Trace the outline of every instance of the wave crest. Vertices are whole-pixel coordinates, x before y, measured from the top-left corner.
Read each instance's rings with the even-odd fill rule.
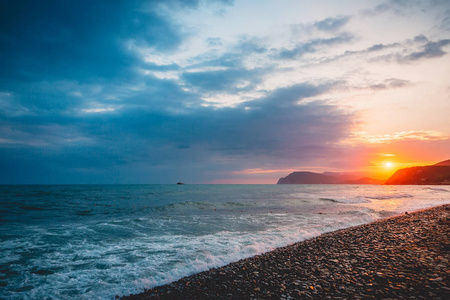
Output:
[[[415,196],[408,194],[387,194],[383,195],[371,196],[367,196],[365,197],[369,199],[380,200],[388,200],[395,199],[408,198],[412,198]]]
[[[361,196],[356,196],[358,197],[339,198],[320,198],[320,200],[327,201],[329,201],[337,203],[346,203],[350,204],[355,203],[368,203],[372,202],[365,197]]]
[[[439,192],[449,192],[449,190],[442,188],[427,187],[426,189],[429,190]]]

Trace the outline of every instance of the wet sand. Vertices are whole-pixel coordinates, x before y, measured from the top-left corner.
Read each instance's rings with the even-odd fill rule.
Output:
[[[450,299],[450,272],[449,268],[450,252],[450,204],[386,219],[368,224],[336,231],[231,264],[187,277],[173,283],[151,289],[141,294],[124,297],[123,299],[307,299],[388,299]]]

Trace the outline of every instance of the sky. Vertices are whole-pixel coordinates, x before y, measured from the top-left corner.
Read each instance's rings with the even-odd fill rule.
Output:
[[[431,164],[450,159],[450,0],[345,0],[341,1],[255,0],[50,1],[0,0],[0,184],[119,183],[272,183],[294,171],[334,172],[353,171],[364,172],[378,178],[385,178],[401,167]]]

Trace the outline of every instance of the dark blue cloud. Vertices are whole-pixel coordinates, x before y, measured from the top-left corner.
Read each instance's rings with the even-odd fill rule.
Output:
[[[327,32],[332,31],[330,32],[335,31],[347,24],[350,19],[350,17],[346,16],[341,16],[343,17],[327,18],[325,19],[314,23],[313,26],[322,31],[326,31]]]
[[[423,12],[434,10],[441,12],[446,12],[450,7],[450,2],[446,0],[420,1],[422,0],[415,1],[405,0],[387,0],[370,9],[365,9],[360,12],[365,16],[373,17],[381,14],[391,12],[397,15],[404,16],[406,15],[415,16],[417,15],[418,11]]]
[[[420,60],[436,58],[446,55],[447,53],[443,48],[450,44],[450,39],[443,39],[436,41],[430,41],[425,35],[420,35],[406,41],[388,44],[376,44],[362,50],[354,51],[346,51],[342,54],[323,61],[328,63],[334,61],[347,57],[356,55],[375,54],[380,51],[382,54],[370,58],[370,61],[380,61],[400,63],[401,64],[408,63]]]
[[[430,59],[441,57],[448,53],[442,49],[450,43],[450,39],[444,39],[436,41],[430,41],[423,35],[415,37],[412,41],[408,41],[402,44],[398,43],[387,45],[378,45],[371,47],[364,51],[350,53],[346,53],[346,55],[350,55],[358,53],[367,53],[389,48],[393,49],[391,52],[372,59],[375,61],[381,61],[401,63],[401,64],[414,62],[419,60]],[[395,49],[400,46],[404,49],[401,52]]]
[[[257,41],[250,39],[246,38],[242,38],[238,44],[237,43],[236,50],[240,53],[245,55],[249,55],[255,53],[260,53],[258,54],[264,53],[268,51],[267,47],[264,45],[262,45]]]
[[[191,65],[190,68],[219,67],[236,70],[246,71],[243,66],[244,59],[254,54],[259,54],[266,53],[268,50],[267,46],[262,44],[257,41],[247,37],[242,37],[237,43],[237,44],[228,51],[219,56],[215,55],[215,53],[210,56],[202,54],[202,57],[195,57],[194,61],[195,60],[200,62]],[[222,42],[221,39],[213,38],[206,41],[211,45],[221,45]]]
[[[401,61],[413,61],[425,58],[434,58],[443,56],[447,54],[442,48],[447,45],[450,44],[450,39],[445,39],[435,42],[429,41],[419,50],[405,56],[399,57],[398,60]]]
[[[390,78],[385,80],[381,83],[375,84],[370,85],[368,88],[374,90],[382,90],[396,88],[401,88],[407,86],[408,86],[412,83],[406,80],[403,80],[395,78]]]
[[[280,167],[322,156],[332,150],[330,146],[348,136],[353,124],[353,116],[323,101],[305,102],[305,98],[318,96],[333,89],[337,83],[331,82],[320,84],[303,83],[268,91],[258,91],[264,96],[232,107],[221,108],[205,106],[202,92],[237,92],[256,87],[262,77],[271,73],[269,68],[246,69],[241,62],[248,56],[267,52],[267,47],[249,38],[243,38],[235,48],[219,57],[206,58],[190,68],[224,68],[216,71],[190,72],[175,64],[162,65],[146,62],[128,47],[131,43],[166,55],[176,50],[186,37],[179,25],[166,14],[161,13],[159,7],[172,5],[185,9],[195,9],[200,5],[198,1],[119,1],[112,4],[108,1],[20,1],[0,1],[0,170],[0,183],[144,183],[148,182],[169,183],[188,178],[193,182],[202,182],[217,178],[223,172],[250,167],[273,166]],[[314,40],[302,45],[293,57],[302,55],[302,50],[315,51],[319,48],[350,40],[349,36],[341,35],[335,38]],[[175,71],[181,74],[180,80],[162,79],[152,76],[151,71]],[[232,1],[218,1],[228,6]]]
[[[171,50],[179,45],[183,37],[179,28],[150,7],[144,10],[140,1],[120,1],[113,4],[108,1],[20,1],[2,1],[0,14],[0,77],[4,83],[13,80],[34,80],[69,79],[81,81],[93,81],[99,78],[127,78],[139,59],[126,50],[126,41],[132,40],[136,43],[160,50]]]
[[[323,47],[328,47],[339,44],[351,42],[354,38],[353,36],[347,33],[343,33],[336,36],[329,38],[324,38],[314,39],[297,45],[292,49],[282,49],[279,53],[279,58],[284,59],[295,59],[304,55],[308,53],[313,53],[317,51]]]
[[[155,106],[154,101],[145,98],[145,92],[135,96],[130,105],[117,112],[103,114],[28,116],[10,116],[0,124],[3,138],[9,139],[10,143],[0,147],[1,157],[8,158],[1,161],[4,172],[0,178],[1,182],[110,182],[134,182],[129,178],[134,178],[136,182],[171,182],[179,180],[179,176],[187,176],[190,180],[205,181],[210,180],[206,174],[222,171],[267,165],[287,167],[294,162],[305,161],[330,151],[330,146],[348,135],[353,123],[353,116],[342,112],[339,108],[320,101],[302,103],[303,98],[319,95],[332,89],[336,84],[313,85],[305,83],[268,92],[265,97],[230,108],[196,107],[185,107],[177,110],[176,102],[167,105]],[[161,101],[174,86],[160,83]],[[190,97],[178,90],[177,97]],[[26,176],[21,175],[26,165],[29,171]],[[148,97],[158,97],[153,91]]]
[[[381,50],[385,48],[386,46],[381,44],[377,44],[372,46],[368,48],[367,47],[367,52],[371,52]]]
[[[366,9],[362,10],[362,14],[368,16],[375,16],[379,14],[383,13],[390,10],[392,8],[390,4],[386,2],[384,3],[379,4],[372,9]]]
[[[237,92],[254,88],[256,84],[260,83],[262,77],[268,70],[257,69],[249,70],[235,68],[237,69],[232,69],[198,72],[186,72],[182,75],[182,79],[190,86],[207,91],[218,91],[218,92],[226,90],[229,92]]]

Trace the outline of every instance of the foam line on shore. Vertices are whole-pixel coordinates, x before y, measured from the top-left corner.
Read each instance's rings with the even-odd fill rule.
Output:
[[[129,299],[231,299],[272,298],[281,299],[331,296],[350,298],[361,296],[365,298],[403,298],[416,297],[443,299],[450,299],[449,279],[450,241],[449,233],[450,217],[450,204],[436,207],[376,221],[371,223],[327,233],[311,239],[246,259],[221,267],[183,278],[170,284],[150,289],[144,293],[122,298]]]

